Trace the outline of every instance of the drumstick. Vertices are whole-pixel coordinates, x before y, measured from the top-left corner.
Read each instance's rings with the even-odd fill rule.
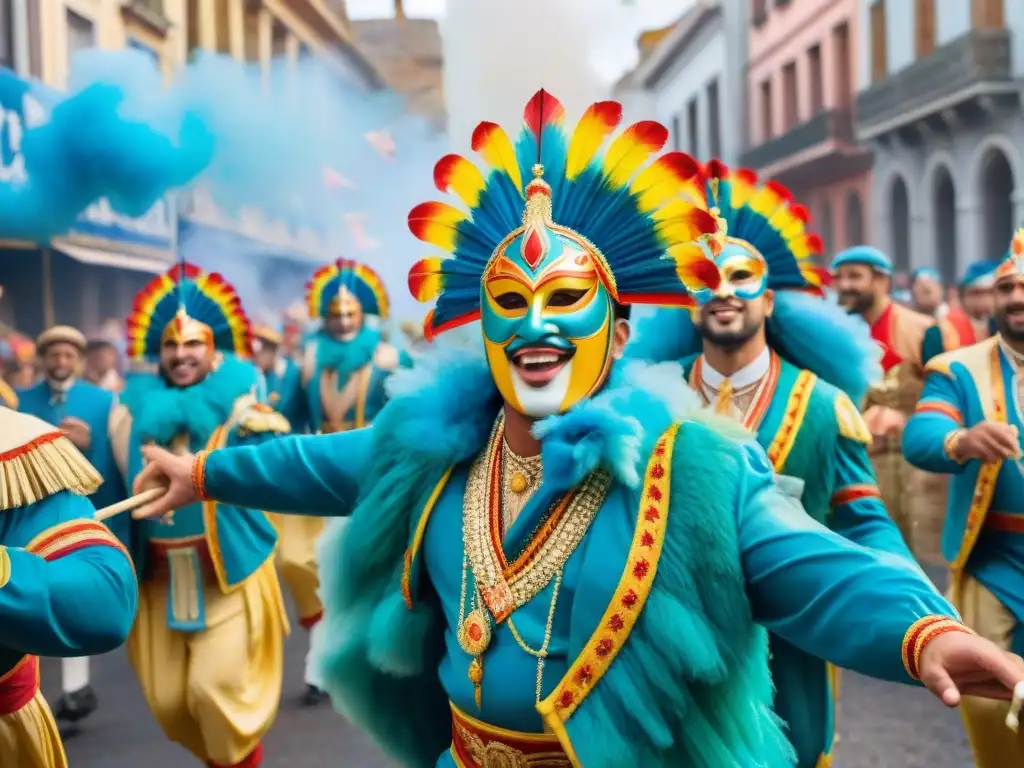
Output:
[[[168,490],[164,487],[151,488],[115,504],[103,508],[97,511],[94,518],[99,521],[103,521],[124,512],[138,508],[159,498]]]
[[[1011,705],[1005,721],[1006,726],[1015,733],[1018,733],[1020,712],[1024,703],[1024,680],[1015,686]]]

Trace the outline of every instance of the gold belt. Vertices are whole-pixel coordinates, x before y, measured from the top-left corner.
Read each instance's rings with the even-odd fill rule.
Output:
[[[450,751],[457,768],[571,768],[571,764],[556,736],[550,734],[517,732],[489,725],[469,716],[452,704],[453,739]]]

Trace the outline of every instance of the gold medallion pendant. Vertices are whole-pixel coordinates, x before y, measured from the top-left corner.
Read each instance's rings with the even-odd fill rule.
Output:
[[[490,621],[482,609],[476,608],[469,613],[460,625],[458,633],[458,640],[461,647],[467,654],[475,657],[483,654],[489,646],[491,639],[491,630]]]

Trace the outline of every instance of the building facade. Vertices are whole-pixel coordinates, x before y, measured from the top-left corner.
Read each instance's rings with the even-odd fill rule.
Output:
[[[925,265],[937,267],[948,281],[952,282],[972,260],[1002,256],[1014,231],[1024,220],[1024,115],[1020,106],[1024,78],[1024,0],[941,0],[941,14],[938,0],[860,0],[860,16],[864,30],[859,74],[862,90],[858,97],[858,137],[874,148],[876,160],[871,213],[878,243],[902,270]]]
[[[736,162],[743,145],[744,134],[747,0],[702,1],[697,3],[670,27],[645,33],[639,39],[641,59],[637,67],[623,77],[615,87],[615,94],[623,103],[627,116],[633,119],[655,119],[670,128],[672,147],[702,160],[717,157],[730,164]]]
[[[66,89],[76,53],[89,48],[111,49],[135,48],[150,55],[169,82],[196,49],[221,53],[263,68],[268,75],[272,61],[300,62],[306,56],[316,56],[346,83],[368,91],[382,87],[383,79],[354,43],[343,0],[0,0],[0,157],[0,178],[9,181],[24,167],[16,140],[44,111],[31,92]],[[268,270],[251,268],[258,262],[248,259],[240,273],[251,295],[266,295],[262,281],[299,294],[312,266],[325,258],[325,248],[296,236],[274,218],[274,212],[251,212],[242,220],[232,220],[217,209],[215,202],[189,192],[162,199],[143,217],[132,218],[120,215],[103,199],[82,213],[72,230],[48,243],[6,242],[0,231],[0,285],[5,286],[0,318],[32,335],[52,323],[69,323],[90,332],[128,312],[135,293],[153,274],[168,268],[180,251],[193,258],[184,245],[207,257],[209,242],[222,247],[217,258],[228,252],[267,254]],[[31,77],[42,84],[24,82]]]
[[[753,0],[750,20],[747,87],[748,109],[748,148],[742,155],[742,164],[786,185],[812,214],[814,230],[821,235],[827,256],[847,246],[864,242],[870,236],[866,206],[870,187],[871,153],[856,143],[854,114],[860,13],[856,0],[821,0],[812,3],[793,0]]]

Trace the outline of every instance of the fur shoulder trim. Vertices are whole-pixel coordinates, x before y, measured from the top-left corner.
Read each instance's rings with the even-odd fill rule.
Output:
[[[259,434],[270,433],[281,435],[291,433],[291,424],[286,417],[268,405],[257,402],[252,402],[239,414],[236,425],[247,432]]]
[[[78,495],[89,495],[95,492],[102,482],[101,476],[70,441],[55,427],[31,415],[3,409],[0,414],[0,509],[6,510],[33,504],[62,491],[69,491]]]

